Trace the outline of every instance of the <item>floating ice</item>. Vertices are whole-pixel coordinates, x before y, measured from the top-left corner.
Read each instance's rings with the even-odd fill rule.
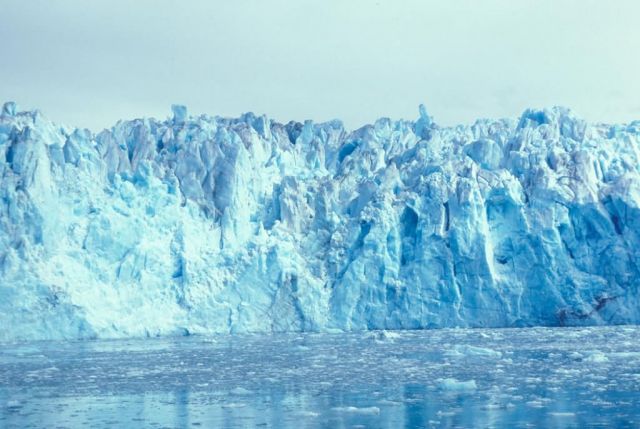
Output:
[[[501,359],[503,353],[488,348],[466,345],[456,345],[451,349],[444,353],[450,357],[456,357],[460,358],[465,357],[471,357],[475,356],[480,357]]]
[[[597,363],[601,363],[608,362],[609,360],[606,354],[601,352],[597,350],[588,353],[588,356],[583,360],[586,362]]]
[[[567,358],[573,352],[589,353],[584,345],[613,357],[640,353],[640,325],[625,330],[618,326],[605,327],[500,329],[490,340],[478,335],[478,329],[404,331],[396,342],[372,342],[365,333],[349,332],[338,335],[323,333],[288,333],[273,335],[218,335],[216,343],[203,343],[200,337],[95,341],[45,341],[9,344],[0,346],[0,427],[60,427],[85,427],[88,420],[93,427],[103,428],[140,426],[143,418],[145,427],[191,427],[196,421],[206,428],[280,428],[329,427],[334,428],[373,427],[404,428],[425,427],[428,420],[440,420],[436,427],[577,427],[637,427],[640,420],[640,359],[615,358],[615,365],[590,363]],[[437,347],[453,340],[460,344],[488,348],[513,357],[513,365],[503,365],[494,359],[453,359],[445,363]],[[60,368],[52,378],[24,374],[41,374],[44,367]],[[301,353],[296,346],[303,340],[309,350]],[[16,408],[6,407],[9,400],[19,401]],[[239,397],[228,392],[242,386]]]
[[[550,412],[549,414],[554,417],[563,418],[571,418],[575,417],[575,413],[571,412]]]
[[[441,390],[448,391],[463,391],[474,390],[477,388],[475,380],[460,381],[454,378],[446,378],[439,381],[438,385]]]
[[[232,389],[229,393],[233,395],[252,395],[250,394],[254,393],[249,390],[241,387],[237,387],[237,388]]]
[[[519,120],[480,120],[471,125],[440,127],[421,106],[417,122],[382,119],[350,133],[339,122],[282,124],[248,112],[237,119],[189,115],[185,106],[173,106],[172,118],[123,121],[99,133],[57,126],[36,112],[20,112],[13,103],[6,103],[0,116],[0,322],[0,340],[175,335],[252,332],[322,331],[638,323],[640,319],[640,122],[618,125],[588,124],[566,109],[527,110]]]
[[[20,401],[16,400],[8,400],[6,403],[6,407],[10,409],[20,408],[21,406],[21,405]]]
[[[392,342],[397,339],[401,338],[401,333],[382,330],[372,331],[365,334],[365,338],[378,342]]]
[[[333,411],[340,412],[348,413],[365,414],[371,414],[376,415],[380,414],[380,409],[374,406],[370,407],[360,407],[349,406],[345,407],[336,407],[332,408]]]

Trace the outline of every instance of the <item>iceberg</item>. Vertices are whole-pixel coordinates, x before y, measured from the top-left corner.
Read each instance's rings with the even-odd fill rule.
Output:
[[[640,121],[615,125],[587,123],[565,107],[525,111],[519,119],[479,120],[470,125],[439,126],[421,105],[417,121],[382,119],[351,132],[339,121],[279,123],[249,112],[235,119],[190,114],[184,106],[173,106],[171,118],[123,120],[99,133],[56,125],[37,111],[21,111],[12,102],[3,105],[0,121],[0,341],[257,332],[383,330],[452,327],[505,327],[622,324],[640,322]]]

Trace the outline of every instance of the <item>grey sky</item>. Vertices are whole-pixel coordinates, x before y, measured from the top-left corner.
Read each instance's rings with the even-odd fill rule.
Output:
[[[382,116],[416,118],[418,104],[424,102],[438,124],[470,122],[478,117],[516,117],[527,107],[567,105],[591,121],[623,122],[640,118],[640,1],[538,0],[447,1],[339,0],[313,1],[253,0],[220,1],[116,0],[102,1],[0,0],[0,100],[16,100],[22,108],[37,108],[57,122],[97,129],[113,124],[117,119],[143,116],[168,117],[171,103],[186,103],[191,113],[205,113],[235,116],[247,110],[265,114],[280,121],[311,119],[321,121],[340,117],[350,129]]]

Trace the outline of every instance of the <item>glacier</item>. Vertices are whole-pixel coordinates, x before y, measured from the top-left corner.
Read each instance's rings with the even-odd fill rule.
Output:
[[[57,125],[37,111],[19,111],[14,102],[7,102],[0,117],[0,341],[291,331],[339,331],[455,327],[505,327],[622,324],[640,322],[640,121],[614,125],[586,122],[567,108],[528,109],[518,119],[478,120],[471,125],[439,126],[421,105],[417,121],[382,119],[351,132],[340,121],[280,123],[249,112],[236,118],[189,114],[184,106],[173,106],[173,115],[162,121],[148,118],[122,121],[99,133]]]

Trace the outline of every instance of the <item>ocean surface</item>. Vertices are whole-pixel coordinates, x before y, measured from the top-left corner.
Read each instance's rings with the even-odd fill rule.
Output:
[[[632,326],[584,328],[458,329],[330,334],[286,334],[58,342],[0,344],[0,428],[141,428],[372,428],[471,427],[494,428],[535,427],[560,428],[613,427],[640,427],[640,328]]]

